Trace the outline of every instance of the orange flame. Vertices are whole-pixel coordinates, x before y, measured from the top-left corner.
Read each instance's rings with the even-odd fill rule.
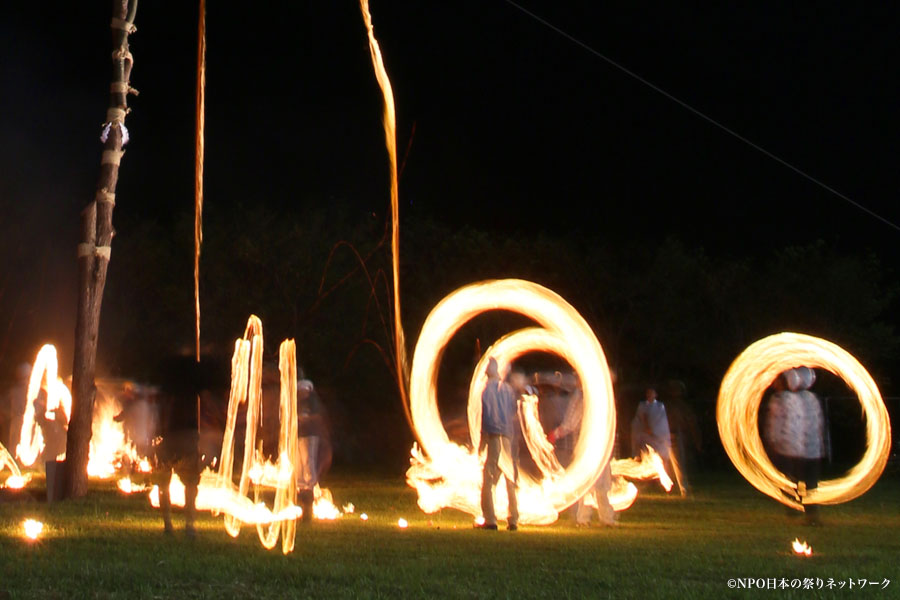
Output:
[[[808,556],[812,556],[812,548],[804,541],[802,542],[796,537],[792,543],[792,548],[795,553],[799,555]]]

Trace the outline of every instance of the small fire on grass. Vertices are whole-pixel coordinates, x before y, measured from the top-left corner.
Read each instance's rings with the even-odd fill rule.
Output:
[[[367,513],[361,513],[360,518],[363,521],[367,521],[369,517],[368,517]]]
[[[402,518],[398,519],[398,526],[400,529],[404,529],[408,527],[408,522],[405,518]]]
[[[27,519],[23,522],[24,536],[30,540],[37,540],[43,530],[44,526],[42,522],[31,519]]]
[[[805,541],[801,542],[799,538],[795,538],[792,543],[792,548],[795,554],[805,556],[812,556],[812,548]]]

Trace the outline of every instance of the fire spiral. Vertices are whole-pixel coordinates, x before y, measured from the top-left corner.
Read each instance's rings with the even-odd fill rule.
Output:
[[[717,422],[723,446],[740,473],[758,490],[787,505],[803,511],[803,504],[835,504],[851,500],[865,493],[881,475],[888,460],[891,441],[889,416],[876,384],[863,366],[850,354],[835,344],[819,338],[795,333],[782,333],[767,337],[752,344],[734,361],[723,379],[717,404]],[[775,468],[764,449],[758,430],[758,412],[764,392],[783,371],[800,366],[825,369],[840,377],[858,395],[865,420],[867,445],[862,459],[841,478],[821,481],[816,489],[810,490],[801,503],[796,484]]]
[[[572,504],[588,491],[611,456],[615,427],[615,412],[611,377],[602,348],[589,326],[573,307],[556,293],[533,282],[508,279],[475,283],[457,290],[442,300],[426,319],[414,353],[410,381],[410,395],[412,419],[425,456],[414,448],[413,466],[408,473],[408,482],[419,490],[419,505],[428,513],[446,505],[474,514],[480,514],[479,494],[481,479],[480,462],[476,451],[480,436],[480,394],[486,380],[484,369],[488,355],[496,358],[502,371],[519,356],[529,352],[550,352],[568,361],[580,377],[584,393],[584,405],[581,430],[571,464],[557,476],[545,477],[539,481],[520,473],[518,498],[521,523],[549,523],[555,520],[559,511]],[[472,449],[464,448],[450,441],[440,419],[437,403],[436,383],[442,354],[447,344],[460,327],[476,316],[488,310],[507,310],[527,316],[537,322],[539,327],[523,329],[506,335],[487,351],[475,371],[469,390],[469,427]],[[506,499],[501,489],[497,497],[498,513],[504,513]],[[501,469],[509,473],[510,457],[501,457]]]

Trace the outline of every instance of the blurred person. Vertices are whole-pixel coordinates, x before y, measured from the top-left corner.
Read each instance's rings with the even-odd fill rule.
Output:
[[[123,385],[122,392],[119,399],[123,409],[114,417],[114,421],[121,423],[127,440],[134,444],[138,456],[146,458],[152,455],[152,442],[154,435],[158,428],[156,408],[149,399],[151,392],[147,387],[127,380]]]
[[[481,528],[488,530],[498,530],[497,521],[494,507],[493,492],[501,474],[499,459],[502,451],[512,456],[511,441],[514,435],[517,417],[516,406],[517,397],[513,387],[500,378],[498,364],[495,358],[491,357],[486,368],[488,380],[482,394],[482,418],[480,451],[486,447],[487,455],[483,470],[483,478],[481,494],[481,504],[484,522]],[[518,515],[516,491],[516,472],[512,474],[504,474],[509,504],[507,523],[509,531],[517,530]],[[513,468],[515,472],[518,466],[514,463]]]
[[[640,402],[631,425],[633,456],[638,458],[644,447],[650,447],[660,456],[667,472],[673,474],[682,496],[687,496],[687,490],[683,481],[683,476],[677,458],[673,457],[671,437],[668,418],[664,404],[658,400],[657,389],[653,386],[648,386],[645,391],[645,399]]]
[[[535,383],[548,391],[541,395],[541,404],[542,424],[546,430],[551,431],[565,422],[566,416],[572,414],[569,409],[575,397],[575,392],[578,388],[577,377],[573,374],[564,374],[559,371],[536,373],[534,377]],[[555,454],[562,467],[568,467],[572,459],[576,436],[555,436],[553,440]]]
[[[585,495],[578,499],[575,506],[575,521],[576,527],[589,527],[592,517],[592,509],[586,502],[587,495],[593,492],[597,502],[599,523],[604,526],[616,526],[618,517],[609,501],[609,494],[612,482],[611,466],[608,460],[599,476]],[[562,423],[548,434],[548,440],[555,444],[559,439],[570,438],[570,442],[573,447],[580,433],[581,424],[583,413],[583,391],[579,382],[570,400]]]
[[[815,371],[808,367],[800,367],[783,372],[773,383],[774,392],[769,401],[764,424],[764,435],[774,466],[798,486],[798,494],[803,504],[809,490],[817,489],[821,471],[822,459],[825,455],[824,432],[824,414],[818,397],[808,389],[815,383]],[[818,506],[814,504],[804,504],[807,523],[811,525],[820,524]]]
[[[201,366],[191,356],[176,356],[168,359],[162,363],[161,386],[156,398],[159,420],[158,442],[155,447],[154,483],[158,485],[160,505],[163,515],[165,533],[171,534],[173,530],[169,489],[173,473],[178,475],[185,487],[185,532],[190,538],[195,536],[196,501],[200,476],[200,466],[198,418],[198,396],[206,386],[201,375]]]
[[[330,452],[328,427],[326,422],[324,406],[310,379],[299,379],[297,387],[297,415],[298,421],[297,474],[298,500],[303,511],[301,520],[307,524],[313,521],[314,490],[327,463],[326,458]]]

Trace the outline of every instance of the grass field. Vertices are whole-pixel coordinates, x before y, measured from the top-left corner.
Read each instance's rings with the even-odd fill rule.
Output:
[[[161,519],[143,495],[123,496],[110,484],[96,484],[84,500],[52,504],[20,500],[0,502],[0,598],[358,598],[378,597],[525,598],[723,598],[738,597],[817,598],[823,597],[900,598],[900,481],[895,473],[886,473],[869,493],[851,503],[822,508],[823,527],[809,527],[748,485],[735,471],[697,475],[693,498],[670,497],[654,486],[646,487],[615,528],[576,529],[566,516],[552,526],[521,527],[518,532],[473,530],[470,516],[450,510],[427,516],[417,508],[415,492],[405,486],[401,478],[358,473],[331,473],[323,483],[333,491],[337,505],[354,502],[357,512],[333,522],[319,522],[298,531],[296,551],[288,555],[262,549],[254,528],[245,527],[237,539],[227,536],[219,519],[203,514],[197,539],[187,539],[180,528],[173,537],[163,535]],[[730,589],[729,579],[812,579],[813,589]],[[21,522],[27,517],[45,522],[45,533],[36,543],[24,540]],[[796,536],[809,542],[815,554],[807,559],[793,555],[789,544]],[[400,516],[410,521],[407,530],[396,527]],[[358,519],[361,512],[369,514],[368,522]],[[39,481],[31,493],[39,496]]]

